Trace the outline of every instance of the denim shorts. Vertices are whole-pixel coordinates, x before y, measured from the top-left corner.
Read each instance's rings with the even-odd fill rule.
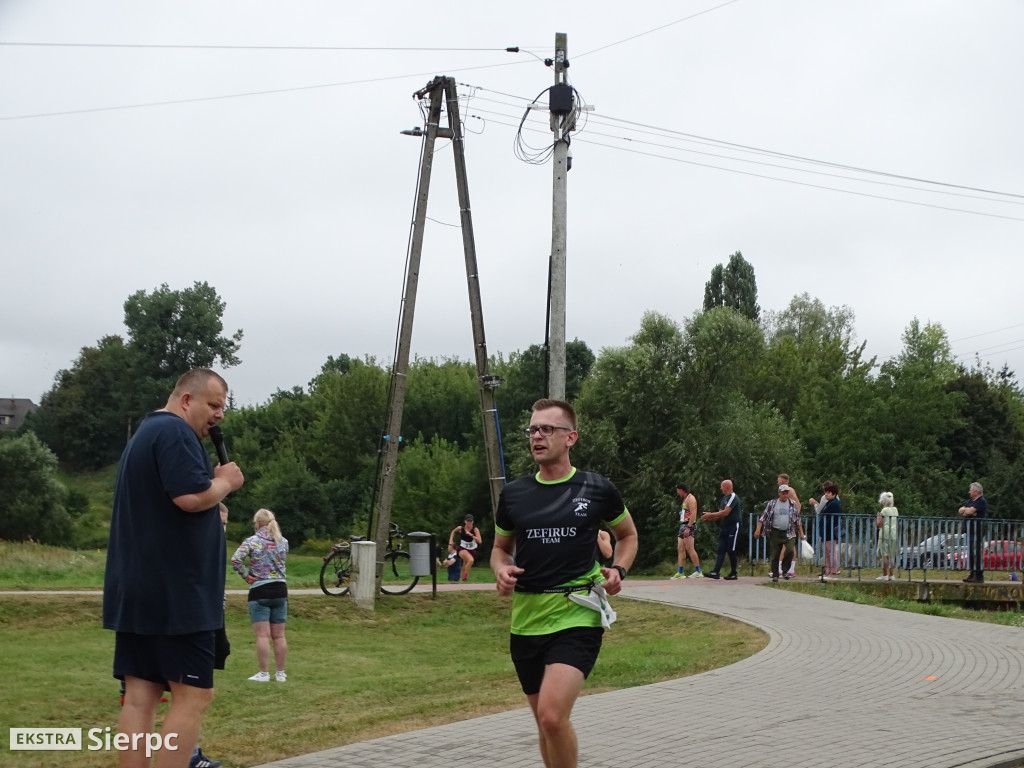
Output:
[[[285,624],[287,615],[287,596],[278,598],[263,598],[249,601],[248,605],[251,622],[257,622],[268,621],[272,624]]]

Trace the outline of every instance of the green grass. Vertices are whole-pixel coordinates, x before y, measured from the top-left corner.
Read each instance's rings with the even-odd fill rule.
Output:
[[[75,550],[36,544],[15,543],[0,541],[0,590],[45,590],[102,589],[106,557],[104,549]],[[290,554],[287,560],[288,583],[291,588],[319,588],[319,576],[323,561],[322,556]],[[226,587],[233,590],[247,589],[247,585],[232,571],[229,559],[239,542],[228,542]],[[493,573],[484,565],[479,565],[472,570],[470,578],[473,582],[494,583]],[[446,572],[438,572],[438,583],[447,583]],[[429,577],[425,577],[421,583],[429,583]]]
[[[782,589],[861,604],[915,613],[1011,626],[1024,626],[1024,614],[1019,610],[992,611],[966,608],[955,604],[934,601],[924,603],[891,595],[877,596],[867,589],[859,587],[857,582],[819,582],[792,581],[766,585],[770,588]]]
[[[295,594],[288,600],[289,682],[260,685],[245,680],[256,670],[254,644],[243,595],[228,596],[227,625],[233,648],[225,671],[216,673],[217,696],[203,723],[203,750],[230,767],[248,765],[385,735],[464,719],[526,705],[507,654],[509,601],[490,591],[382,598],[372,613],[357,608],[352,600]],[[110,675],[114,635],[99,626],[101,598],[87,595],[0,596],[0,637],[4,646],[5,676],[0,692],[0,734],[10,727],[115,727],[119,712],[117,683]],[[607,635],[601,658],[586,686],[587,694],[691,675],[740,660],[763,648],[768,638],[755,628],[720,617],[646,602],[617,600],[620,620]],[[105,752],[9,752],[4,744],[5,765],[27,768],[110,765],[114,760]]]

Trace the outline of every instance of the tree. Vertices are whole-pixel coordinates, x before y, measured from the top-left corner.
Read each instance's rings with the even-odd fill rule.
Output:
[[[32,431],[72,468],[95,469],[116,461],[124,447],[132,425],[129,420],[127,372],[130,368],[130,353],[119,336],[106,336],[94,347],[84,347],[72,367],[58,372],[53,388],[42,397],[39,409],[27,417],[25,429]]]
[[[354,478],[375,467],[385,425],[388,389],[388,372],[381,368],[372,357],[364,360],[351,360],[347,372],[326,371],[316,378],[311,393],[313,418],[303,439],[306,445],[306,453],[311,469],[322,478]]]
[[[93,469],[116,460],[135,426],[145,414],[164,405],[178,377],[192,367],[235,366],[239,361],[236,353],[243,333],[240,329],[230,338],[221,337],[224,303],[211,286],[197,282],[190,288],[172,292],[165,283],[151,294],[139,291],[128,298],[124,305],[129,342],[115,335],[103,337],[96,347],[84,347],[71,369],[58,371],[53,388],[45,394],[29,425],[70,468]]]
[[[483,524],[482,510],[489,510],[489,493],[482,451],[475,447],[462,451],[456,443],[435,435],[427,442],[421,433],[403,449],[396,467],[395,494],[391,518],[407,531],[421,530],[437,534],[439,542],[445,542],[449,531],[462,520],[467,513],[473,514]]]
[[[903,333],[904,346],[900,355],[882,364],[877,383],[878,397],[882,400],[873,456],[883,474],[894,485],[903,487],[903,497],[912,500],[908,511],[912,514],[933,514],[944,509],[963,494],[962,479],[954,467],[950,450],[943,442],[949,431],[957,426],[965,398],[965,393],[947,387],[957,377],[959,369],[952,356],[948,339],[942,325],[930,323],[922,325],[915,317]]]
[[[764,353],[764,338],[760,327],[748,318],[727,307],[714,307],[691,318],[686,324],[681,365],[681,380],[689,402],[697,409],[699,423],[708,424],[715,420],[714,413],[719,406],[726,404],[734,392],[748,392]]]
[[[480,415],[480,397],[475,364],[457,359],[428,360],[417,358],[408,369],[406,397],[403,410],[402,435],[413,436],[420,434],[439,437],[456,443],[462,448],[482,443],[482,429]]]
[[[712,269],[711,279],[705,284],[704,311],[721,306],[730,307],[752,321],[759,321],[760,308],[757,302],[757,287],[753,266],[744,259],[739,250],[730,257],[728,264],[724,268],[720,263]]]
[[[999,517],[1024,518],[1024,475],[1019,471],[1024,464],[1024,428],[1014,417],[1009,399],[1011,388],[994,383],[981,369],[963,373],[945,386],[946,392],[958,392],[964,394],[959,411],[959,417],[947,434],[940,440],[940,444],[949,451],[952,467],[958,472],[962,485],[982,478],[987,494],[1000,497]]]
[[[536,400],[545,396],[547,384],[547,353],[543,346],[535,344],[523,351],[511,353],[507,361],[497,359],[491,369],[505,380],[496,391],[496,399],[503,419],[519,418],[524,411],[528,411]],[[576,338],[566,344],[566,398],[570,403],[576,399],[595,361],[595,355],[584,341]]]
[[[619,488],[645,542],[637,563],[650,565],[673,557],[678,506],[674,483],[685,479],[705,509],[713,504],[721,480],[731,476],[744,499],[758,500],[768,493],[776,472],[798,462],[801,447],[777,411],[769,405],[750,403],[743,388],[759,358],[763,342],[759,326],[731,309],[718,307],[695,317],[683,328],[665,316],[647,312],[629,347],[603,350],[576,404],[580,422],[580,441],[575,449],[574,463],[609,476]],[[703,534],[697,543],[705,556],[711,551],[711,534]]]
[[[253,484],[252,498],[257,499],[252,511],[261,507],[271,509],[279,521],[281,527],[291,546],[299,546],[308,538],[314,538],[334,533],[339,527],[335,512],[330,505],[327,490],[323,483],[310,469],[304,460],[288,449],[266,463],[261,475]]]
[[[847,305],[826,308],[821,300],[805,292],[792,298],[786,309],[777,312],[771,311],[766,312],[763,322],[766,338],[769,344],[777,342],[786,337],[791,337],[799,344],[811,343],[816,346],[834,339],[839,339],[843,346],[849,347],[855,339],[854,311]]]
[[[17,437],[0,438],[0,538],[17,541],[34,540],[44,544],[65,545],[70,543],[72,536],[72,522],[63,505],[67,490],[56,479],[57,458],[34,434],[30,432]]]
[[[230,338],[221,335],[223,330],[222,316],[226,305],[214,288],[204,282],[195,282],[192,287],[173,291],[166,283],[148,294],[141,290],[130,296],[124,303],[124,323],[128,330],[129,347],[132,355],[133,409],[137,416],[163,405],[178,377],[192,368],[231,367],[239,363],[238,352],[243,333],[240,328]]]

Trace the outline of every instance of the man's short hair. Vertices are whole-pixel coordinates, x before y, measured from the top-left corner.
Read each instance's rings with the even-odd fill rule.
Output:
[[[687,484],[683,483],[677,483],[676,488],[678,490],[682,490],[687,493],[689,493],[689,488]]]
[[[228,388],[227,382],[218,373],[206,368],[194,368],[181,375],[177,381],[172,394],[176,397],[186,393],[197,395],[204,392],[208,386],[210,379],[216,379],[226,392]]]
[[[831,493],[834,495],[838,495],[838,488],[835,483],[830,480],[823,483],[822,490],[825,492]]]
[[[970,490],[973,490],[980,494],[984,493],[982,485],[978,482],[972,482],[970,486]]]
[[[788,484],[790,479],[788,474],[784,473],[780,473],[776,476],[785,484]]]
[[[570,403],[560,400],[545,398],[537,400],[533,405],[531,410],[535,412],[552,408],[557,408],[561,409],[573,430],[577,430],[577,419],[575,411]]]

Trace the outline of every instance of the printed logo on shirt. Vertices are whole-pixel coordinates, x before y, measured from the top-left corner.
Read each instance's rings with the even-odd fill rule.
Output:
[[[540,528],[528,529],[525,531],[527,539],[539,540],[542,544],[554,544],[559,543],[563,537],[569,538],[576,536],[577,527],[555,527],[553,528]]]
[[[577,516],[586,517],[586,511],[591,501],[590,499],[583,497],[579,497],[572,500],[576,506],[574,511]]]

